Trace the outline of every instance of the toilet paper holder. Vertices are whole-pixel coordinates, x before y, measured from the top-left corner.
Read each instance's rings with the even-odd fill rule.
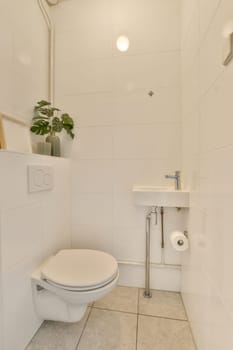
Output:
[[[177,243],[179,246],[183,246],[185,242],[183,242],[185,241],[181,239],[177,241]],[[184,230],[186,231],[183,232],[186,238],[188,238],[188,231]]]

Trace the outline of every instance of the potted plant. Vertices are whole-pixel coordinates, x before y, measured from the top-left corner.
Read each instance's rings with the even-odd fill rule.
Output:
[[[37,135],[48,135],[45,141],[51,143],[51,156],[61,156],[60,147],[60,138],[55,134],[60,132],[64,129],[73,140],[74,136],[75,136],[73,132],[74,124],[73,120],[68,113],[59,114],[60,110],[57,108],[52,106],[50,102],[44,100],[40,100],[34,108],[34,116],[32,120],[32,125],[30,130]]]

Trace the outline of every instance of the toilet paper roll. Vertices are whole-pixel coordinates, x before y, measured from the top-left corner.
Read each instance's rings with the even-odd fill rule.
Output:
[[[170,237],[170,240],[172,245],[175,250],[181,252],[187,250],[189,246],[188,240],[186,236],[182,232],[178,231],[173,231]]]

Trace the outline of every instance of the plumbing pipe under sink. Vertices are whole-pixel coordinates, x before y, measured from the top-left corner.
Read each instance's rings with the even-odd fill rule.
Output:
[[[150,235],[151,217],[154,216],[155,216],[155,220],[154,224],[157,225],[157,209],[156,207],[152,207],[149,213],[147,214],[146,219],[146,254],[145,273],[145,286],[144,297],[149,298],[153,297],[152,296],[152,294],[150,290]]]

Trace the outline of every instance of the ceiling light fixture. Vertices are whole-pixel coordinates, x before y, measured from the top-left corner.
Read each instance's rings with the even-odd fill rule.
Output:
[[[116,46],[118,50],[122,52],[126,52],[128,50],[130,43],[128,37],[124,35],[120,36],[119,36],[116,42]]]

